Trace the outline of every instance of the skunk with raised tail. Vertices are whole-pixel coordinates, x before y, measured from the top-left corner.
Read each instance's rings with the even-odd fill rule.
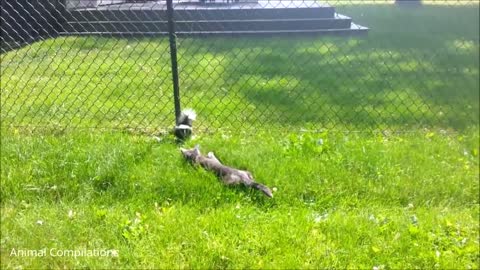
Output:
[[[174,134],[179,140],[183,141],[189,138],[192,134],[192,125],[194,120],[195,122],[197,116],[194,110],[192,109],[186,109],[181,112],[181,113],[177,120],[176,125],[174,129]]]

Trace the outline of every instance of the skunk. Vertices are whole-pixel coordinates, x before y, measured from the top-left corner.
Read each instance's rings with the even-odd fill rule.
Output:
[[[194,110],[192,109],[186,109],[181,112],[181,113],[176,122],[176,125],[174,129],[174,134],[178,139],[182,141],[187,139],[191,136],[192,132],[192,125],[194,120],[196,120],[196,114]]]

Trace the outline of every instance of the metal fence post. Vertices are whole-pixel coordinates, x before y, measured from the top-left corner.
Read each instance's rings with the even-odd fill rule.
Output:
[[[175,29],[174,13],[172,0],[167,0],[167,16],[168,22],[169,40],[170,46],[171,62],[172,76],[174,96],[174,102],[176,122],[178,120],[181,112],[180,104],[179,85],[178,73],[177,58],[176,36]]]

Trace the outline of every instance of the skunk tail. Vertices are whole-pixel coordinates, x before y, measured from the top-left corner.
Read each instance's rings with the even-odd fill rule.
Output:
[[[196,120],[196,112],[192,109],[186,109],[182,111],[181,114],[177,120],[177,124],[180,125],[185,125],[192,126],[192,121]]]

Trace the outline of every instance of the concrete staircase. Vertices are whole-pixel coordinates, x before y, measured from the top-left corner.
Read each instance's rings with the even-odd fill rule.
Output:
[[[368,28],[354,24],[349,17],[336,13],[334,7],[316,2],[276,1],[269,0],[256,3],[217,4],[179,3],[175,4],[175,15],[177,35],[278,35],[285,34],[348,35],[363,35],[367,33]],[[126,3],[115,5],[101,6],[94,8],[78,8],[68,10],[65,16],[66,21],[62,34],[70,35],[74,34],[133,35],[166,35],[168,31],[165,2]]]

